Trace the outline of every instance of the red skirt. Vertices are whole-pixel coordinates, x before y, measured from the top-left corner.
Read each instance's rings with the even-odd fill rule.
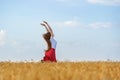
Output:
[[[49,51],[45,52],[45,57],[44,55],[43,61],[44,61],[57,62],[55,53],[55,49],[53,48],[52,47]]]

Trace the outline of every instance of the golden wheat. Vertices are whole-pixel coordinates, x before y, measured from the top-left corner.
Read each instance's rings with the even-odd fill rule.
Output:
[[[0,62],[0,80],[120,80],[120,62],[62,62],[54,63],[46,62],[48,63],[34,62],[21,62],[17,63],[13,62]]]

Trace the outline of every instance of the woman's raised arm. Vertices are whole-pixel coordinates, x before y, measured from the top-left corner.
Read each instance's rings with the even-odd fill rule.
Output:
[[[47,27],[44,23],[39,23],[43,26],[44,26],[47,31],[48,33],[49,31]]]
[[[44,25],[48,27],[46,27],[49,32],[50,32],[52,38],[53,36],[54,38],[54,34],[51,27],[50,26],[46,21],[42,21],[46,24]]]

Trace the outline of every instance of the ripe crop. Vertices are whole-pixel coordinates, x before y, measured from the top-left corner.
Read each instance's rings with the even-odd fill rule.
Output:
[[[120,62],[56,62],[58,63],[51,62],[47,62],[43,63],[39,62],[7,62],[0,62],[0,80],[120,80]]]

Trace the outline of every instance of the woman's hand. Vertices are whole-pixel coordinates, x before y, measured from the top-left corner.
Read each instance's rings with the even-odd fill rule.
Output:
[[[43,21],[43,23],[48,24],[46,21]]]
[[[43,26],[45,26],[45,24],[43,23],[39,23]]]

